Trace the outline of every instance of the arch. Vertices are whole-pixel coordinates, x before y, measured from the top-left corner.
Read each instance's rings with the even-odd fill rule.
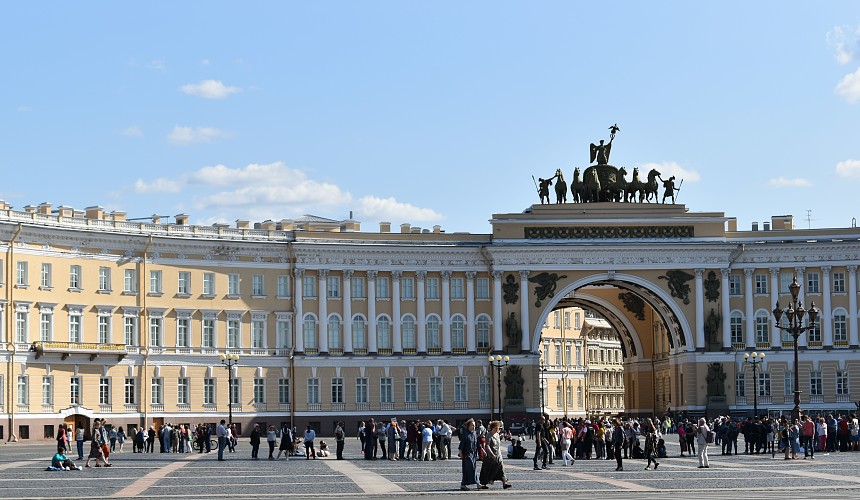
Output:
[[[631,335],[629,331],[635,331],[635,329],[625,315],[617,308],[615,304],[602,298],[585,293],[577,293],[576,298],[588,303],[591,307],[595,305],[600,306],[601,312],[605,313],[606,318],[619,334],[621,340],[623,355],[636,357],[638,353],[643,352],[641,342],[637,335]]]
[[[538,351],[540,335],[540,329],[546,322],[550,312],[569,294],[589,285],[600,283],[610,284],[623,288],[628,285],[656,310],[667,324],[676,326],[675,333],[678,341],[675,346],[683,347],[686,352],[694,352],[696,347],[689,321],[671,296],[653,283],[641,277],[624,273],[610,272],[589,275],[579,279],[565,286],[556,292],[554,297],[546,302],[543,310],[534,325],[534,329],[530,333],[532,341],[531,348],[533,353]],[[632,335],[632,344],[638,347],[637,352],[643,352],[637,335]],[[617,314],[618,319],[624,324],[626,318],[623,314]],[[611,304],[611,309],[618,310],[615,306]],[[628,331],[636,331],[632,326]]]

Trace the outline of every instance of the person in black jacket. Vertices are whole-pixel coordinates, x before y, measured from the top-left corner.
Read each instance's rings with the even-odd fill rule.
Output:
[[[622,455],[621,451],[625,442],[625,433],[623,428],[619,419],[615,418],[613,421],[613,425],[612,442],[617,465],[616,471],[623,471]]]
[[[255,424],[253,429],[250,435],[251,455],[251,459],[258,460],[258,453],[261,440],[261,433],[260,429],[259,424]]]

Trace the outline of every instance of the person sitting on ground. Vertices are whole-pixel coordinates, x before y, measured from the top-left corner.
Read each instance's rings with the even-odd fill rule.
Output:
[[[319,450],[315,453],[319,457],[328,457],[329,453],[326,441],[322,440],[321,442],[320,440]]]
[[[527,451],[522,445],[521,439],[517,438],[512,443],[508,448],[508,458],[513,459],[524,459]]]
[[[667,452],[665,444],[665,440],[661,437],[658,441],[657,450],[657,454],[658,458],[667,458]]]
[[[639,440],[634,440],[632,449],[631,450],[631,459],[644,459],[645,457],[644,452],[640,446]]]
[[[56,454],[52,458],[51,466],[46,470],[57,471],[80,470],[82,469],[75,465],[67,456],[63,447],[59,447]]]

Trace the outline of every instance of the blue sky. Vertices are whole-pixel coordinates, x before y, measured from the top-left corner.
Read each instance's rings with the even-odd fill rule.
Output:
[[[422,2],[22,2],[5,4],[0,19],[0,52],[3,62],[0,102],[0,166],[4,175],[0,197],[17,208],[46,201],[82,209],[96,204],[131,216],[190,214],[192,223],[277,220],[311,214],[344,220],[351,210],[367,231],[382,221],[488,234],[491,214],[519,212],[538,201],[531,177],[548,177],[560,167],[569,180],[575,167],[588,166],[588,144],[608,137],[607,126],[620,125],[610,159],[613,165],[657,170],[684,180],[678,201],[693,211],[719,211],[738,218],[741,229],[778,214],[794,214],[797,227],[807,228],[807,210],[811,210],[811,227],[848,227],[860,211],[855,201],[860,188],[860,7],[857,2],[647,2],[618,0],[611,2],[492,1]]]

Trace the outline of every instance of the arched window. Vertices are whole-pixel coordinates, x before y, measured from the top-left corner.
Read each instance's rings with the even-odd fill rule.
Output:
[[[317,328],[317,319],[313,314],[309,313],[304,316],[303,323],[303,336],[305,352],[314,352],[318,349]]]
[[[476,321],[476,345],[478,353],[487,353],[490,349],[490,318],[486,315],[479,315]]]
[[[453,353],[466,353],[465,336],[465,320],[463,316],[459,315],[454,315],[451,320],[451,337]]]
[[[745,346],[743,322],[743,314],[739,311],[732,311],[730,315],[730,322],[731,342],[733,347],[741,347]]]
[[[841,308],[837,308],[833,313],[833,337],[834,345],[841,346],[848,346],[847,315],[845,310]]]
[[[757,311],[755,319],[756,344],[758,348],[769,347],[770,343],[770,314],[765,311]]]
[[[434,354],[442,353],[441,352],[440,320],[438,316],[432,314],[428,316],[426,326],[427,348],[429,353]]]
[[[382,315],[377,318],[377,346],[378,352],[383,353],[390,352],[391,348],[391,323],[389,317]]]
[[[365,318],[361,315],[354,315],[352,322],[353,351],[358,354],[367,354],[367,331]]]
[[[330,352],[342,352],[343,346],[341,331],[342,331],[341,319],[337,314],[333,314],[328,317],[328,345]]]
[[[415,320],[413,316],[406,314],[401,321],[401,326],[402,348],[404,353],[416,353]]]

